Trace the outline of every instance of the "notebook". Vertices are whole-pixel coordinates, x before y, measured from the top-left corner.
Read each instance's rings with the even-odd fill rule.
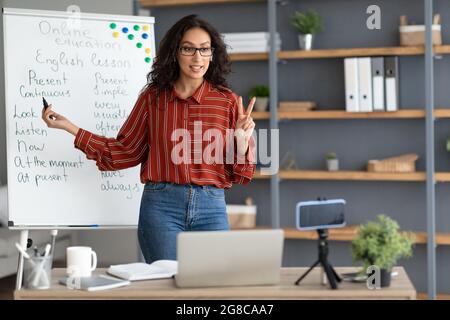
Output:
[[[102,275],[95,275],[97,276],[85,277],[80,277],[76,278],[70,277],[64,277],[59,279],[59,283],[64,285],[71,289],[76,289],[80,290],[93,291],[105,290],[125,286],[130,284],[129,281],[118,279],[114,279],[114,278]]]
[[[225,286],[264,285],[273,285],[279,283],[284,239],[283,230],[273,230],[220,231],[182,232],[178,234],[177,241],[178,272],[175,277],[176,285],[180,287],[202,287]]]
[[[142,263],[134,263],[117,265],[113,265],[108,268],[107,271],[108,274],[127,280],[132,281],[142,280],[159,279],[170,278],[174,276],[177,272],[177,261],[173,260],[158,260],[150,264]]]

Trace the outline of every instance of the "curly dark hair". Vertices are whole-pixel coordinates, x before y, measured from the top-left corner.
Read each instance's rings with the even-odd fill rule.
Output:
[[[231,63],[226,50],[226,46],[219,32],[210,24],[194,15],[189,15],[184,17],[177,22],[170,28],[161,41],[157,55],[154,60],[152,71],[147,74],[147,84],[145,88],[156,87],[160,93],[164,90],[172,88],[173,84],[178,78],[180,73],[180,69],[176,58],[180,43],[186,31],[193,28],[199,27],[206,31],[209,35],[211,39],[211,45],[214,49],[214,58],[211,62],[204,78],[213,85],[217,87],[222,86],[228,88],[225,76],[231,72]]]

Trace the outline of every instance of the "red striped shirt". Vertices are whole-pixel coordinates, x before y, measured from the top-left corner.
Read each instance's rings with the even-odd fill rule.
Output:
[[[220,188],[230,188],[233,183],[246,184],[252,179],[255,171],[255,141],[250,138],[249,149],[244,160],[238,162],[235,154],[236,146],[234,146],[234,156],[230,164],[226,159],[226,153],[231,150],[231,146],[225,143],[226,129],[234,129],[238,116],[237,95],[227,88],[216,88],[205,80],[192,96],[186,99],[181,99],[173,88],[162,92],[158,95],[155,88],[150,88],[141,93],[135,105],[127,119],[121,128],[116,138],[108,138],[94,134],[86,130],[80,128],[75,138],[75,147],[85,153],[87,158],[95,160],[100,171],[110,171],[124,169],[141,164],[140,178],[142,183],[151,182],[169,182],[180,184],[214,185]],[[201,164],[193,158],[200,156],[198,150],[203,151],[215,139],[204,141],[203,133],[209,129],[219,129],[224,138],[223,151],[223,162],[206,161],[201,156]],[[171,157],[173,149],[181,140],[172,141],[172,134],[175,129],[186,129],[190,136],[191,163],[175,164]],[[201,121],[202,136],[194,138],[194,123],[198,125],[197,121]],[[194,147],[201,142],[201,149]]]

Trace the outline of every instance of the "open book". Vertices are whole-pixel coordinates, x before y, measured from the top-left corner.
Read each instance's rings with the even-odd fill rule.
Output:
[[[114,276],[131,281],[170,278],[174,276],[177,272],[177,260],[159,260],[150,264],[142,263],[135,263],[116,265],[112,265],[107,269],[107,273]]]

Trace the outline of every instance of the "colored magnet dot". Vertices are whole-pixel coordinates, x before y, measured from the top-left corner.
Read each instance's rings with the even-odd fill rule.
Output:
[[[127,33],[129,31],[127,27],[123,27],[125,28],[122,28],[122,31],[123,33]]]
[[[149,26],[148,25],[144,25],[143,28],[144,31],[148,31],[149,30]]]
[[[111,23],[110,26],[111,29],[115,29],[117,26],[117,24],[115,23]]]
[[[115,31],[114,33],[113,31],[113,36],[114,38],[118,38],[119,36],[119,32]]]
[[[142,36],[143,39],[147,39],[148,38],[148,34],[147,33],[143,33]]]
[[[150,48],[146,48],[145,51],[147,54],[150,54],[151,50]]]
[[[129,40],[133,40],[134,39],[134,35],[130,34],[129,33],[128,38]]]
[[[142,48],[142,43],[138,43],[136,44],[137,48]]]
[[[145,61],[146,63],[150,63],[151,62],[151,58],[147,57],[146,56]]]
[[[136,32],[137,31],[141,28],[137,25],[134,25],[133,28]]]

